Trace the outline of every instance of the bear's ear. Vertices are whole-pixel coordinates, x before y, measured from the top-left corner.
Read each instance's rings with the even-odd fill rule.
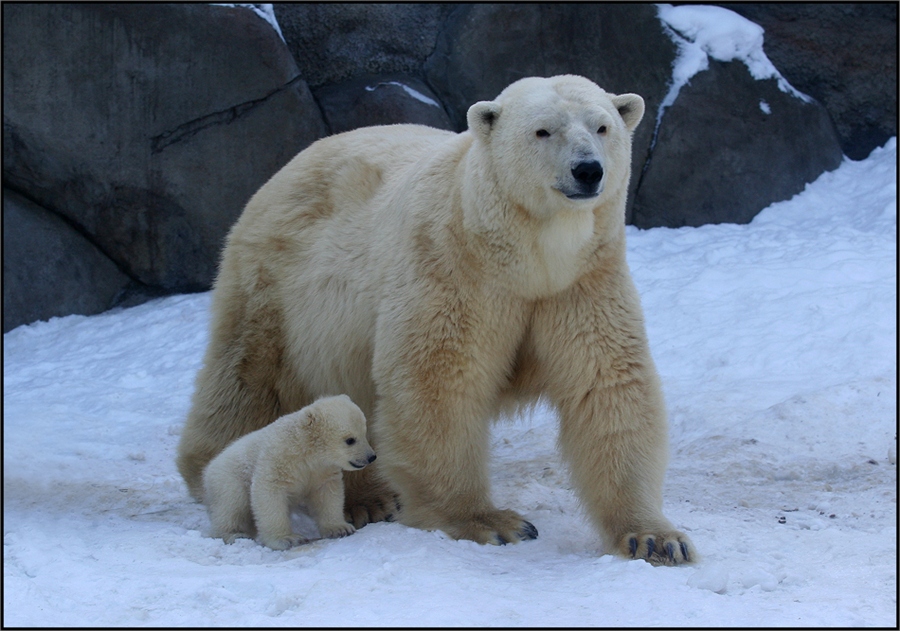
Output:
[[[496,122],[501,110],[501,105],[495,102],[481,101],[472,105],[467,112],[467,120],[469,129],[483,138],[487,138]]]
[[[645,104],[643,98],[636,94],[630,94],[612,95],[612,101],[625,123],[626,127],[629,131],[633,131],[641,120],[645,110]]]

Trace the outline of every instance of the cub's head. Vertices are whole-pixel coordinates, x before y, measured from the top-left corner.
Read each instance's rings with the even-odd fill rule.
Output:
[[[319,426],[323,428],[324,435],[320,436],[318,442],[320,449],[326,450],[331,461],[345,470],[358,470],[365,467],[376,459],[376,454],[367,441],[366,432],[366,419],[362,411],[345,394],[317,400],[313,405],[313,414],[317,419]]]
[[[547,78],[526,78],[511,84],[495,100],[475,103],[468,111],[467,120],[479,149],[487,152],[489,169],[502,194],[538,217],[549,217],[563,210],[593,209],[611,197],[623,203],[630,175],[631,134],[644,114],[644,100],[636,94],[611,95],[587,79],[571,74]]]

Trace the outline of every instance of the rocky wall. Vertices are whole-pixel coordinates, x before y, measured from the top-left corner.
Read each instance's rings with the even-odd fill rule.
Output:
[[[755,79],[741,61],[714,61],[682,88],[672,105],[660,108],[670,89],[679,47],[658,18],[656,6],[643,4],[274,4],[280,33],[258,14],[245,8],[199,4],[3,4],[3,329],[67,313],[93,313],[170,293],[206,290],[211,286],[224,238],[250,196],[291,157],[320,137],[368,125],[413,122],[462,132],[467,106],[492,97],[520,76],[572,73],[587,76],[611,92],[635,92],[645,97],[648,112],[637,131],[627,220],[641,227],[698,225],[714,222],[746,222],[771,203],[791,196],[847,155],[858,159],[896,133],[897,4],[727,5],[766,28],[765,50],[791,84],[813,97],[809,102],[782,91],[774,79]]]

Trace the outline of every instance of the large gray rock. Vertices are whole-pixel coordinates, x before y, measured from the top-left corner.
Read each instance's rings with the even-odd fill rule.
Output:
[[[428,81],[443,102],[457,131],[466,128],[465,116],[469,106],[476,101],[493,99],[509,84],[522,77],[573,74],[585,76],[612,93],[636,92],[644,98],[646,106],[645,118],[635,132],[633,143],[633,173],[630,200],[636,189],[636,178],[647,158],[658,108],[666,94],[676,50],[674,43],[664,33],[653,6],[638,4],[536,4],[483,4],[458,6],[449,17],[425,66]]]
[[[321,115],[286,46],[266,22],[249,10],[190,4],[3,4],[4,183],[64,216],[86,234],[126,273],[143,284],[173,291],[208,289],[214,275],[223,239],[249,197],[292,156],[326,132]]]
[[[446,112],[429,87],[417,79],[403,75],[381,75],[377,76],[366,76],[314,90],[314,94],[332,133],[338,133],[366,126],[405,123],[420,124],[450,130],[452,126]]]
[[[396,4],[364,3],[274,3],[274,11],[288,46],[296,59],[305,80],[313,87],[340,82],[363,75],[391,74],[396,73],[421,77],[422,64],[433,49],[442,22],[454,6],[437,3],[406,3]]]
[[[4,188],[3,193],[3,333],[19,325],[69,314],[95,314],[110,308],[130,281],[109,258],[59,216]]]
[[[708,69],[697,74],[681,90],[675,102],[664,113],[651,159],[640,179],[633,214],[633,223],[640,228],[695,226],[711,223],[746,223],[770,203],[790,198],[825,171],[835,169],[843,159],[840,144],[826,110],[816,102],[808,103],[779,89],[775,79],[755,80],[742,62],[721,62],[710,60]]]
[[[844,153],[852,159],[860,160],[897,133],[898,55],[898,3],[793,3],[729,4],[725,6],[765,28],[764,50],[773,63],[793,86],[824,104],[835,124]]]

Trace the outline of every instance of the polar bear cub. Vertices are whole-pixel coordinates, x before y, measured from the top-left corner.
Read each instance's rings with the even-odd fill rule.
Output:
[[[283,550],[305,542],[305,538],[291,531],[290,508],[303,504],[316,522],[322,537],[335,538],[352,534],[356,529],[344,520],[344,492],[342,472],[362,469],[377,458],[366,438],[366,419],[361,410],[345,394],[321,399],[235,441],[209,463],[203,474],[204,498],[212,525],[213,535],[231,544],[237,538],[257,536],[259,542],[273,549]]]

